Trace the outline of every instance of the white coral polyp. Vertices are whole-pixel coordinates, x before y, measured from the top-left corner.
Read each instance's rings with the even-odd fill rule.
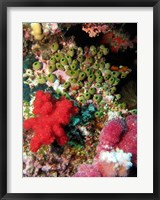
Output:
[[[133,165],[131,161],[132,155],[131,153],[125,153],[124,151],[117,148],[116,150],[108,151],[102,151],[100,154],[100,158],[99,156],[100,161],[106,161],[108,163],[116,163],[114,164],[118,167],[119,166],[124,166],[126,169],[127,170],[133,166],[131,165]]]

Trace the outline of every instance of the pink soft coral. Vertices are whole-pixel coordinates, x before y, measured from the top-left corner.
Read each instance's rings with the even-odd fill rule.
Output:
[[[83,165],[79,167],[78,172],[73,176],[78,177],[96,176],[108,177],[123,176],[127,176],[129,172],[130,167],[132,167],[132,161],[136,167],[137,163],[137,116],[135,115],[131,115],[126,118],[126,122],[123,120],[118,118],[116,119],[110,120],[104,127],[101,132],[99,145],[97,147],[97,154],[92,165]]]
[[[101,132],[100,137],[100,145],[105,146],[103,147],[108,146],[114,147],[117,143],[118,143],[124,132],[126,128],[126,126],[125,122],[121,119],[117,118],[119,119],[115,119],[108,122],[106,126],[105,125]]]
[[[78,109],[74,106],[72,101],[68,100],[64,97],[62,97],[58,100],[52,97],[50,93],[41,91],[36,92],[36,98],[34,102],[34,108],[33,112],[36,116],[33,118],[28,119],[24,121],[24,127],[26,130],[31,129],[35,132],[30,144],[30,148],[32,152],[36,152],[41,146],[42,145],[48,145],[52,143],[56,139],[60,146],[61,145],[65,145],[68,140],[68,138],[63,128],[65,126],[69,123],[70,119],[71,116],[75,115],[78,111]]]
[[[127,117],[126,120],[128,128],[128,131],[127,132],[122,139],[118,145],[117,145],[118,147],[126,152],[128,152],[132,153],[132,160],[135,165],[137,165],[137,116],[135,115],[131,115]]]

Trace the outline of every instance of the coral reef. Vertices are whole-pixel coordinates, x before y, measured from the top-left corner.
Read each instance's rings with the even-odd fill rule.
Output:
[[[58,101],[49,94],[51,93],[45,93],[42,91],[38,91],[36,94],[36,98],[33,104],[34,104],[34,108],[33,112],[35,116],[34,118],[30,118],[24,121],[24,127],[26,130],[30,129],[34,130],[35,133],[31,141],[30,146],[31,151],[35,152],[39,149],[42,144],[47,145],[53,143],[56,138],[57,142],[61,145],[65,145],[68,140],[68,137],[64,131],[63,126],[65,126],[69,123],[70,119],[71,116],[76,114],[79,110],[72,104],[74,103],[70,101],[65,98],[66,97],[61,97]]]
[[[23,137],[23,177],[115,177],[136,176],[137,160],[137,97],[136,93],[137,89],[136,84],[137,77],[136,62],[136,24],[112,23],[69,23],[36,22],[32,23],[23,23],[23,118],[24,122]]]

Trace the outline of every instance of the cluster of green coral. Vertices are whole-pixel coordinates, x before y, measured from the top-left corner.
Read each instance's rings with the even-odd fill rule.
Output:
[[[76,100],[80,105],[84,105],[92,102],[97,109],[95,113],[95,117],[101,117],[104,113],[108,112],[108,109],[120,111],[126,108],[126,103],[118,103],[119,99],[121,98],[121,94],[117,94],[117,87],[120,83],[121,79],[125,79],[130,72],[129,68],[125,71],[120,70],[122,66],[116,68],[116,70],[112,70],[115,68],[107,61],[107,55],[110,50],[103,45],[97,46],[92,45],[88,48],[77,47],[76,45],[62,45],[57,42],[55,42],[49,47],[51,50],[46,60],[40,57],[30,65],[30,69],[25,69],[24,77],[25,81],[24,80],[25,85],[24,92],[33,88],[49,87],[49,86],[53,88],[57,94],[63,95],[69,98]]]

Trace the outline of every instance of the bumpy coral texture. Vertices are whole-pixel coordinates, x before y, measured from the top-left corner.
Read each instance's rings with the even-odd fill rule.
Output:
[[[125,129],[126,131],[126,126],[125,122],[121,119],[117,118],[119,119],[115,119],[108,122],[104,127],[101,132],[100,137],[100,141],[99,146],[101,146],[105,148],[110,147],[114,147],[120,140],[120,139],[124,133]]]
[[[128,130],[121,141],[120,141],[118,145],[117,144],[118,148],[119,148],[128,153],[128,152],[132,153],[132,160],[135,165],[137,165],[137,116],[135,115],[131,115],[126,118],[126,119]]]
[[[117,147],[127,153],[132,153],[132,160],[135,165],[137,165],[137,116],[135,115],[131,115],[126,118],[126,123],[124,120],[120,119],[114,119],[108,122],[104,128],[103,128],[101,133],[100,136],[100,141],[98,146],[97,147],[97,157],[101,151],[104,150],[109,150]]]
[[[100,154],[103,152],[117,152],[117,148],[124,151],[124,153],[131,153],[132,155],[132,160],[131,160],[136,167],[137,163],[137,116],[135,115],[131,115],[126,118],[126,123],[124,120],[120,119],[119,118],[110,120],[105,126],[102,130],[100,136],[100,141],[98,146],[97,147],[97,154],[92,165],[83,165],[79,167],[78,172],[73,176],[75,177],[79,177],[100,176],[106,177],[123,176],[127,176],[129,168],[125,168],[121,163],[116,163],[120,166],[116,169],[115,166],[116,166],[114,162],[111,162],[107,160],[102,160]]]
[[[34,104],[33,114],[34,112],[35,117],[33,118],[28,119],[24,121],[24,129],[28,130],[31,129],[33,130],[35,134],[31,140],[30,145],[30,149],[32,152],[36,152],[41,146],[42,145],[48,145],[52,143],[53,143],[55,139],[58,143],[58,144],[62,146],[65,145],[68,140],[68,138],[63,128],[68,124],[69,124],[71,116],[75,115],[78,111],[78,108],[74,106],[72,101],[68,100],[64,97],[62,97],[58,100],[51,96],[51,94],[47,92],[46,93],[40,90],[36,93],[36,97],[33,106]]]
[[[80,165],[80,167],[78,168],[78,172],[73,176],[75,177],[101,177],[101,173],[99,172],[97,166],[95,165],[84,164]]]

